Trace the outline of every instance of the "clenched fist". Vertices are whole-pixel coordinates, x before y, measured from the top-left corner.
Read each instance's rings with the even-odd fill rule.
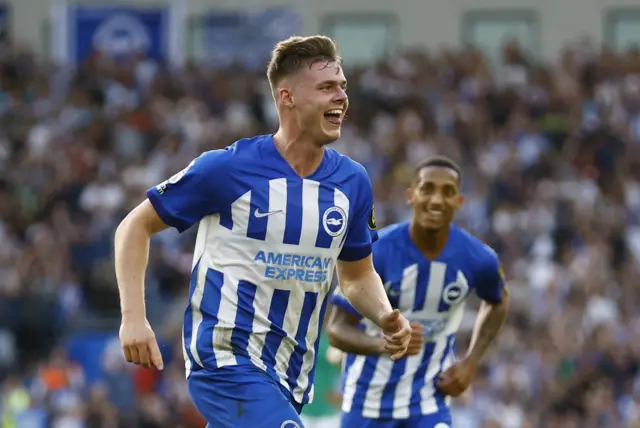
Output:
[[[477,362],[468,359],[464,359],[457,362],[443,373],[442,372],[436,382],[436,385],[439,391],[446,395],[454,397],[458,397],[469,388],[477,370]]]
[[[384,348],[387,353],[391,354],[391,358],[394,360],[398,360],[406,355],[411,336],[411,328],[407,319],[396,309],[384,315],[379,320],[379,324],[383,331],[385,341]]]

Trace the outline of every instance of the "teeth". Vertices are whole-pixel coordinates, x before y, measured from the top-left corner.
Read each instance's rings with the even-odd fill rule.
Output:
[[[341,115],[343,111],[344,110],[338,109],[335,109],[331,110],[325,113],[328,114],[334,114]]]

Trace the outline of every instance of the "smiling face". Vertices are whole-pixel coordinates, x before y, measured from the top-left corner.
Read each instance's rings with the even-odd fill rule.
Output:
[[[319,145],[326,145],[339,139],[341,126],[348,108],[348,97],[346,93],[347,82],[339,62],[324,60],[318,60],[311,63],[286,81],[279,91],[281,103],[288,113],[292,115],[301,132]]]
[[[456,213],[462,205],[464,199],[460,192],[460,177],[456,171],[448,167],[440,166],[426,166],[419,171],[413,185],[407,191],[407,200],[413,208],[414,223],[423,230],[436,231],[449,227]]]

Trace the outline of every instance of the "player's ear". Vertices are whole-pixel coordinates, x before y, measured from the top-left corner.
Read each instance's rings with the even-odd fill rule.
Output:
[[[280,104],[286,107],[292,107],[293,105],[293,97],[292,93],[290,89],[286,87],[285,87],[278,89],[279,101],[280,99]]]
[[[457,205],[456,209],[460,209],[462,206],[464,202],[465,197],[461,194],[460,193],[457,197]]]
[[[413,187],[408,187],[405,192],[406,198],[408,205],[412,206],[414,202],[414,191]]]

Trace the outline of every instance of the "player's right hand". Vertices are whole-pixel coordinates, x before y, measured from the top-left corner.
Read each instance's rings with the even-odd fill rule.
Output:
[[[409,343],[411,339],[412,329],[407,319],[396,309],[380,317],[379,321],[379,325],[383,331],[385,342],[384,348],[386,352],[392,355],[391,360],[397,360],[406,355]]]
[[[414,322],[410,324],[412,329],[411,338],[408,347],[406,356],[416,355],[419,354],[422,348],[424,343],[423,334],[424,326],[418,322]]]
[[[137,365],[141,365],[146,368],[155,367],[159,370],[163,370],[163,359],[154,333],[148,321],[146,319],[142,321],[123,321],[121,325],[119,335],[121,344],[126,361],[131,362]]]

